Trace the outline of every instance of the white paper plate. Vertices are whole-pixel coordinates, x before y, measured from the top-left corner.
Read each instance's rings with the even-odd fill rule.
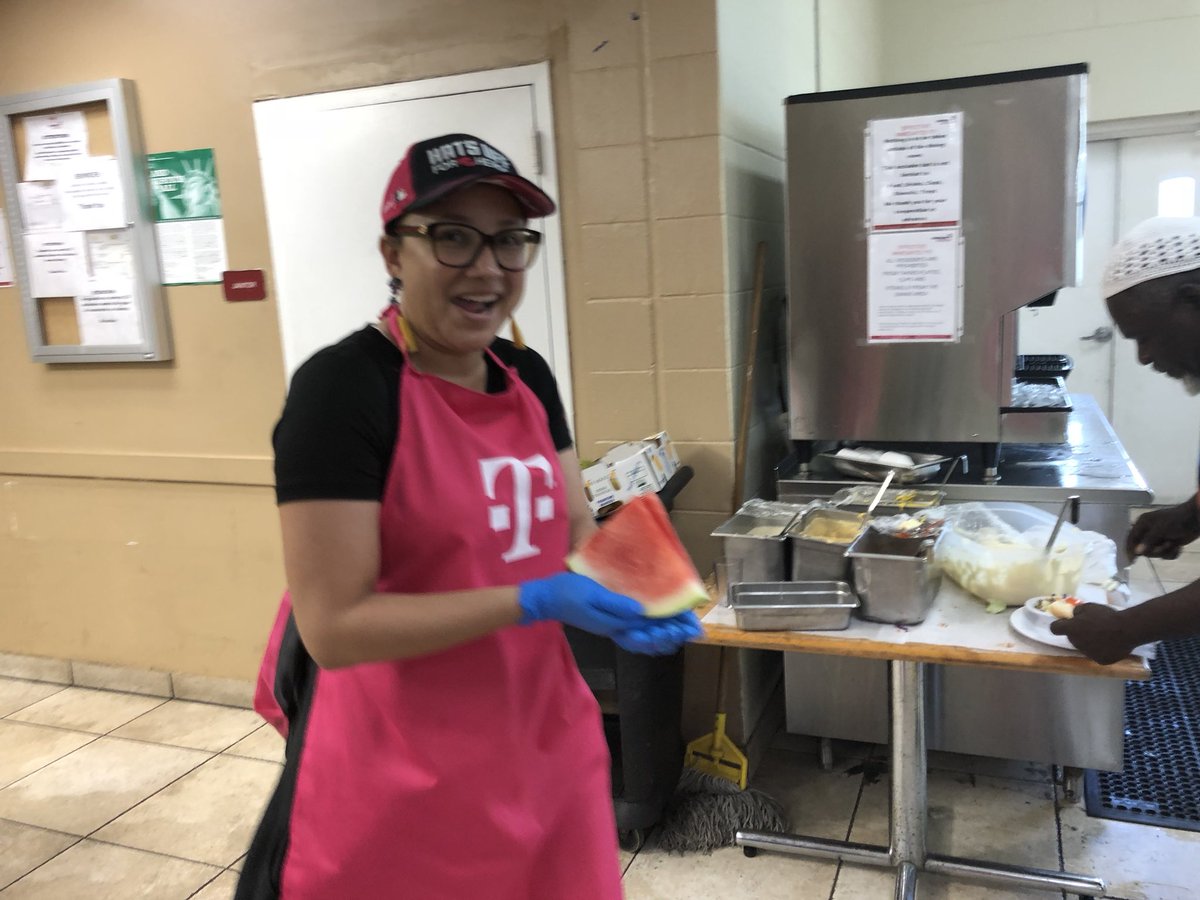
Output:
[[[1014,610],[1010,618],[1010,623],[1014,630],[1023,636],[1036,642],[1063,649],[1079,652],[1070,642],[1067,637],[1053,634],[1049,629],[1049,624],[1035,617],[1024,605]]]
[[[1041,601],[1050,598],[1044,597],[1035,597],[1026,601],[1023,606],[1029,614],[1029,618],[1030,622],[1047,627],[1056,619],[1052,614],[1038,609],[1038,605]]]

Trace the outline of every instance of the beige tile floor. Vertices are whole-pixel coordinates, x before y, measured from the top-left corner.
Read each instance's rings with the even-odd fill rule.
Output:
[[[161,700],[0,678],[0,789],[0,900],[176,900],[230,900],[251,831],[280,770],[283,742],[246,710],[175,700]],[[1081,808],[1062,801],[1047,766],[936,753],[930,759],[930,848],[945,853],[1056,868],[1098,873],[1111,881],[1110,896],[1138,900],[1179,900],[1196,896],[1200,877],[1200,835],[1088,818]],[[755,898],[759,900],[850,900],[891,896],[890,879],[881,871],[764,853],[751,860],[734,848],[709,855],[676,856],[657,850],[653,836],[639,854],[621,853],[627,900],[691,900],[695,898]],[[756,776],[755,785],[783,801],[798,832],[878,843],[886,842],[888,782],[883,747],[837,743],[834,769],[821,770],[811,740],[781,734]],[[1033,898],[1051,895],[1000,891],[924,876],[922,898]]]
[[[230,900],[249,839],[282,766],[282,740],[254,713],[244,709],[4,678],[0,678],[0,896],[5,900],[127,900],[132,897],[153,900]]]
[[[0,677],[0,900],[185,900],[230,900],[250,835],[282,764],[282,742],[254,713],[241,709]],[[1045,765],[931,753],[929,793],[930,847],[937,852],[1058,868],[1099,874],[1110,881],[1110,896],[1132,900],[1179,900],[1200,896],[1200,834],[1088,818],[1081,807],[1064,802]],[[764,853],[751,860],[735,849],[684,857],[657,850],[653,836],[638,854],[621,853],[627,900],[686,900],[714,898],[849,900],[891,897],[890,879],[883,871]],[[869,842],[886,841],[888,781],[882,746],[837,744],[834,769],[821,770],[811,740],[781,734],[755,777],[755,785],[785,802],[797,832]],[[1200,575],[1200,554],[1187,554],[1172,567],[1140,561],[1133,573],[1134,588],[1149,595]],[[923,875],[921,897],[1000,900],[1056,895],[1000,891]]]

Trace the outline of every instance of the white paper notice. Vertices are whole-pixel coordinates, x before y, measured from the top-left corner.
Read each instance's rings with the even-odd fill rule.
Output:
[[[222,219],[199,219],[156,223],[159,257],[163,284],[183,284],[221,282],[223,273],[228,268]]]
[[[142,343],[140,317],[135,303],[131,283],[91,281],[85,291],[75,298],[76,311],[82,345],[129,345]]]
[[[945,228],[960,225],[962,212],[962,113],[948,113],[936,115],[870,121],[867,131],[867,150],[869,193],[868,219],[873,230],[891,230],[909,228]]]
[[[914,232],[877,232],[868,236],[868,343],[929,342],[956,342],[960,335],[962,294],[959,278],[959,229],[938,229]]]
[[[127,225],[124,200],[117,160],[112,157],[81,157],[65,163],[60,167],[57,183],[62,202],[65,228],[69,230],[120,229]]]
[[[134,281],[133,258],[129,232],[122,230],[87,231],[86,238],[90,273],[93,279],[100,281],[124,283]]]
[[[78,295],[86,284],[86,259],[83,233],[77,232],[40,232],[25,235],[27,264],[29,268],[31,295],[35,297],[73,297]]]
[[[15,278],[12,263],[12,256],[8,238],[7,221],[3,209],[0,209],[0,286],[8,286],[14,284]]]
[[[56,180],[59,166],[67,161],[88,155],[88,135],[86,121],[83,113],[77,110],[48,115],[24,117],[23,122],[26,138],[25,181]]]
[[[25,231],[58,231],[63,229],[64,216],[59,193],[55,181],[32,181],[19,183],[17,189]]]

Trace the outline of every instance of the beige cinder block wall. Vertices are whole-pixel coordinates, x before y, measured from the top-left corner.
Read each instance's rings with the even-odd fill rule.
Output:
[[[386,0],[282,0],[83,4],[60,0],[8,0],[0,8],[0,95],[112,77],[136,82],[147,151],[214,147],[224,200],[230,267],[271,271],[251,112],[252,101],[551,60],[579,443],[583,454],[666,427],[699,477],[680,498],[676,521],[702,569],[708,566],[706,535],[730,491],[731,426],[724,213],[718,153],[717,62],[714,0],[649,0],[635,6],[605,0],[403,3]],[[0,289],[0,534],[0,651],[232,677],[251,677],[283,582],[271,483],[269,432],[283,400],[284,380],[274,303],[225,304],[216,285],[165,288],[177,359],[166,364],[50,367],[29,362],[15,290]]]
[[[882,71],[888,82],[903,82],[1083,62],[1090,65],[1087,103],[1090,122],[1196,111],[1200,106],[1195,86],[1200,75],[1200,59],[1194,51],[1200,39],[1200,4],[1167,0],[1139,3],[1107,2],[1103,0],[1061,0],[1052,4],[1029,0],[995,0],[986,4],[967,0],[907,0],[903,3],[880,3],[880,29],[888,38],[883,44]]]
[[[755,383],[742,497],[775,495],[770,469],[787,451],[779,421],[779,382],[784,373],[773,358],[780,328],[785,276],[784,97],[813,90],[815,78],[815,3],[783,0],[717,0],[720,133],[713,146],[723,183],[726,272],[722,310],[727,323],[726,355],[729,360],[730,412],[736,436],[746,375],[756,249],[761,240],[766,246]],[[780,653],[767,651],[726,650],[725,692],[721,700],[730,736],[756,759],[777,723],[763,713],[781,676]],[[712,729],[720,652],[706,646],[688,649],[684,712],[684,732],[689,739]],[[713,514],[709,529],[720,523],[740,500],[729,493],[711,498],[721,514]],[[722,445],[724,470],[732,477],[735,440]],[[763,725],[759,740],[753,736],[760,721]]]
[[[574,137],[577,147],[580,228],[576,232],[584,277],[580,292],[572,292],[571,327],[575,360],[577,424],[581,453],[599,453],[618,442],[662,428],[669,430],[682,458],[697,474],[677,500],[673,520],[702,572],[711,568],[710,530],[726,504],[732,477],[728,328],[724,300],[726,272],[721,171],[717,160],[719,134],[715,0],[661,0],[641,6],[642,13],[619,7],[622,19],[639,16],[645,25],[628,40],[614,41],[612,28],[597,28],[588,55],[570,57]]]
[[[781,396],[786,378],[786,141],[784,100],[794,94],[871,85],[878,82],[878,0],[717,0],[720,111],[719,164],[723,180],[726,269],[725,304],[730,365],[731,413],[736,428],[746,372],[756,246],[766,243],[766,261],[743,496],[774,497],[774,467],[789,450]],[[783,672],[779,653],[743,650],[729,653],[724,706],[731,736],[756,757],[782,720],[782,709],[771,715],[770,700]],[[689,674],[685,704],[685,730],[690,737],[710,730],[716,689],[717,654],[709,648],[689,649]],[[713,500],[730,508],[734,499],[728,495]]]

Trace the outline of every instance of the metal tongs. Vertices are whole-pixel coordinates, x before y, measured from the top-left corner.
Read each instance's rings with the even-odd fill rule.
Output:
[[[1065,518],[1070,509],[1071,524],[1077,524],[1079,516],[1079,509],[1080,499],[1079,495],[1070,495],[1064,502],[1060,510],[1054,527],[1045,546],[1044,553],[1049,554],[1059,534]]]

